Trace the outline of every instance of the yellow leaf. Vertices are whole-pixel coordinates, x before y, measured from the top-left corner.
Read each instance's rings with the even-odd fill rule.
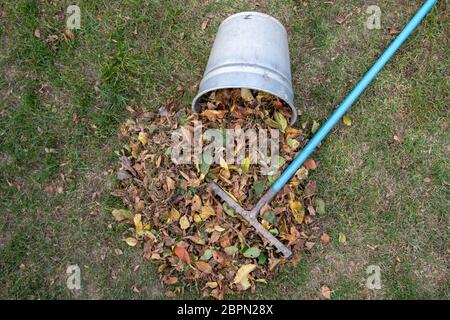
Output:
[[[234,281],[235,284],[241,284],[241,285],[245,291],[246,290],[250,287],[250,283],[248,279],[249,274],[253,271],[254,271],[257,266],[256,264],[245,264],[247,265],[242,265],[238,270],[235,276]]]
[[[134,221],[136,232],[137,233],[139,233],[143,231],[143,227],[142,218],[141,214],[136,214],[133,219]]]
[[[211,206],[207,205],[206,206],[202,206],[200,215],[202,219],[203,220],[204,220],[208,219],[211,215],[215,215],[214,209]]]
[[[133,215],[129,210],[121,209],[113,209],[112,212],[112,214],[116,220],[116,221],[120,222],[124,220],[129,219],[129,220],[133,219]]]
[[[216,225],[215,227],[214,225],[214,230],[220,232],[226,231],[224,230],[226,229],[220,226],[221,225]]]
[[[218,283],[216,282],[207,282],[206,285],[206,287],[213,289],[217,287],[218,285]]]
[[[300,182],[307,178],[308,176],[308,169],[304,168],[306,167],[303,167],[303,166],[299,168],[295,174],[297,178],[298,178]]]
[[[241,88],[241,96],[245,101],[249,102],[253,102],[254,100],[254,98],[251,92],[248,88]]]
[[[246,157],[243,161],[241,165],[242,171],[243,169],[244,173],[248,173],[250,168],[250,158],[248,157]]]
[[[130,238],[125,239],[125,241],[128,245],[133,247],[137,245],[138,244],[138,240],[132,237],[128,237]]]
[[[343,118],[343,122],[346,126],[350,126],[352,125],[352,121],[350,117],[346,115],[344,115]]]
[[[168,223],[172,223],[179,220],[181,215],[179,211],[176,209],[175,208],[171,208],[170,215],[168,221]]]
[[[228,171],[229,170],[228,165],[225,160],[221,157],[220,160],[220,167]]]
[[[141,131],[139,134],[138,139],[142,144],[142,145],[146,145],[148,142],[148,134],[146,133]]]
[[[303,223],[304,218],[305,214],[303,206],[301,201],[298,201],[290,200],[289,203],[290,208],[293,214],[295,221],[299,224]]]
[[[281,131],[284,133],[288,125],[287,122],[286,118],[280,113],[276,111],[275,111],[274,115],[274,119],[280,126]]]
[[[186,230],[188,227],[189,229],[190,223],[186,215],[185,215],[181,217],[179,223],[182,230]]]
[[[339,235],[338,240],[339,238],[339,243],[345,244],[347,240],[345,234],[344,234],[341,232],[339,232]]]
[[[193,218],[195,223],[200,223],[202,220],[201,216],[198,214],[194,214]]]

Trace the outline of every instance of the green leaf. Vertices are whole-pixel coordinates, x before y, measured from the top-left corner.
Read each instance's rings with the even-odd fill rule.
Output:
[[[250,247],[243,253],[244,257],[251,258],[257,258],[260,254],[261,253],[260,250],[256,247]]]
[[[286,132],[285,131],[288,125],[286,118],[280,113],[276,111],[274,113],[274,118],[276,122],[280,125],[280,128],[282,132]]]
[[[347,240],[345,234],[344,234],[341,232],[339,232],[339,243],[344,244],[345,244]]]
[[[253,187],[253,189],[256,197],[257,196],[258,196],[263,193],[265,189],[265,185],[264,183],[260,181],[256,181]]]
[[[318,198],[316,200],[316,212],[321,215],[325,214],[326,210],[325,209],[325,203],[322,199]]]
[[[237,253],[239,249],[238,248],[237,246],[228,246],[230,247],[226,247],[224,250],[226,254],[231,256]]]
[[[320,126],[319,122],[318,122],[315,120],[313,120],[313,123],[311,131],[313,134],[318,130]]]
[[[277,228],[272,228],[274,229],[270,229],[269,232],[273,234],[274,236],[278,236],[279,234],[279,232]]]
[[[244,173],[248,173],[250,169],[250,159],[251,158],[247,157],[245,159],[244,157],[243,163],[242,161],[241,167],[244,172]]]
[[[223,208],[226,214],[231,217],[236,217],[236,215],[234,209],[230,207],[229,206],[227,203],[224,203],[223,206]]]
[[[271,224],[274,224],[276,216],[275,215],[274,211],[270,210],[263,215],[263,219],[267,221]]]
[[[201,179],[202,179],[208,174],[212,161],[211,156],[206,154],[204,154],[202,158],[202,162],[200,165]]]
[[[200,260],[207,261],[210,259],[211,259],[212,255],[213,255],[213,251],[211,249],[207,249],[207,251],[206,249],[204,253],[200,258]]]
[[[265,265],[267,262],[268,258],[266,254],[261,253],[258,258],[258,264],[263,265]]]
[[[119,222],[125,220],[132,220],[134,216],[133,213],[128,210],[124,209],[113,209],[112,212],[112,214],[117,221]]]
[[[298,140],[292,138],[288,138],[287,141],[288,146],[292,149],[295,150],[299,147],[300,144]]]
[[[281,131],[281,125],[277,122],[274,120],[270,118],[269,118],[265,120],[265,123],[270,127],[276,129],[280,129]]]

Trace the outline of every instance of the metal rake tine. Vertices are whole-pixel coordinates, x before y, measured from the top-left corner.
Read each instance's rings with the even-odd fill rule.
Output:
[[[277,250],[283,254],[286,259],[291,256],[293,253],[261,224],[260,224],[256,218],[257,214],[261,207],[257,205],[252,211],[248,211],[243,208],[229,195],[222,189],[214,183],[209,183],[208,188],[210,189],[226,203],[231,207],[251,224],[262,237],[264,238],[277,248]]]

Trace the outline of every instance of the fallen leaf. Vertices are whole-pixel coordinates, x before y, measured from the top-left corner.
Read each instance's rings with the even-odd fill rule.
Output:
[[[139,233],[143,231],[142,215],[140,214],[136,214],[134,217],[134,223],[136,231],[136,233]]]
[[[223,119],[227,111],[225,110],[213,110],[205,109],[201,114],[201,116],[206,117],[208,120],[209,121],[213,122],[217,120],[218,119]]]
[[[257,265],[255,264],[245,264],[240,267],[237,272],[234,279],[234,284],[239,284],[242,286],[243,290],[247,290],[251,285],[248,278],[249,274],[256,269]]]
[[[191,206],[191,210],[194,212],[199,212],[201,211],[202,203],[201,199],[199,195],[195,194],[192,199],[191,201],[192,205]]]
[[[313,124],[311,130],[311,131],[313,134],[319,129],[320,125],[320,123],[315,120],[313,120]]]
[[[389,36],[390,35],[396,35],[400,33],[400,31],[395,27],[388,27]]]
[[[116,220],[116,221],[120,222],[124,220],[131,220],[133,219],[133,215],[129,210],[121,209],[113,209],[112,212],[112,214]]]
[[[212,268],[210,264],[204,261],[197,261],[195,264],[198,270],[207,274],[211,274],[212,272]]]
[[[175,208],[171,208],[169,220],[168,222],[170,223],[175,222],[179,220],[181,216],[180,212],[176,209]]]
[[[225,253],[231,256],[237,253],[239,249],[238,248],[237,246],[231,246],[224,248]]]
[[[279,124],[281,132],[285,132],[286,129],[288,125],[286,118],[279,112],[277,111],[274,112],[274,117],[275,121]]]
[[[302,224],[304,220],[305,213],[303,205],[301,201],[297,201],[291,200],[289,202],[289,206],[295,220],[298,224]]]
[[[182,230],[185,230],[189,228],[190,224],[190,223],[187,216],[185,215],[181,217],[179,221],[180,226]]]
[[[325,214],[326,210],[325,212],[325,203],[322,199],[318,198],[316,198],[316,212],[321,215]]]
[[[243,163],[242,161],[241,167],[244,173],[248,173],[250,168],[250,159],[251,158],[248,157],[244,158]]]
[[[168,276],[163,279],[163,282],[168,285],[172,285],[177,283],[178,282],[178,278],[174,276]]]
[[[323,243],[324,244],[326,245],[330,243],[330,238],[328,234],[327,233],[323,233],[321,237],[321,239]]]
[[[201,216],[198,214],[194,214],[193,217],[194,222],[196,223],[200,223],[202,220]]]
[[[205,285],[205,287],[213,289],[217,287],[218,285],[218,283],[216,282],[207,282]]]
[[[40,30],[36,28],[34,32],[34,36],[37,38],[40,38],[41,37]]]
[[[204,19],[201,25],[201,30],[205,30],[207,28],[209,21],[209,19],[205,19],[205,21]]]
[[[180,260],[186,262],[189,266],[191,263],[190,257],[189,255],[185,248],[181,246],[177,246],[174,248],[174,252],[175,254]]]
[[[253,102],[254,100],[254,98],[251,92],[248,88],[241,88],[241,95],[242,99],[243,99],[247,102]]]
[[[350,117],[348,115],[344,115],[343,118],[343,122],[346,126],[350,126],[352,125],[352,121]]]
[[[209,218],[210,216],[215,215],[214,209],[210,206],[208,205],[204,205],[206,206],[202,206],[200,215],[203,221]]]
[[[143,145],[147,145],[148,141],[148,134],[145,132],[141,132],[143,131],[139,132],[138,139],[141,143]]]
[[[125,241],[129,246],[133,247],[137,245],[138,244],[138,240],[132,237],[129,237],[125,239]]]
[[[63,32],[63,37],[64,35],[65,40],[74,40],[75,36],[73,32],[69,29],[66,28]]]
[[[306,169],[309,170],[313,171],[314,170],[317,168],[316,162],[312,159],[311,158],[307,158],[303,164]]]
[[[168,191],[176,190],[175,189],[175,181],[171,178],[167,176],[166,179],[166,183]]]
[[[251,258],[257,258],[260,254],[261,252],[259,248],[255,247],[250,247],[252,248],[249,248],[243,253],[244,257]]]
[[[341,232],[339,232],[339,238],[338,236],[339,242],[339,243],[344,244],[346,243],[347,239],[346,240],[346,235]]]
[[[324,284],[321,288],[321,292],[322,296],[326,298],[327,299],[331,299],[331,291],[329,287],[325,285]]]

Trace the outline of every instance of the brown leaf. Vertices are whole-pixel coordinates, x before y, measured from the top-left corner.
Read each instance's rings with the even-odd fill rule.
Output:
[[[328,234],[327,233],[323,233],[321,237],[321,239],[323,243],[324,244],[326,245],[330,243],[330,238]]]
[[[209,22],[209,19],[205,19],[202,23],[201,26],[201,30],[205,30],[206,29]]]
[[[390,35],[396,35],[400,33],[400,31],[395,27],[388,27],[389,36]]]
[[[213,122],[217,120],[218,119],[223,119],[227,111],[225,110],[212,110],[206,109],[208,110],[204,110],[201,114],[201,116],[206,117],[208,120],[209,121]]]
[[[204,261],[197,261],[195,264],[198,270],[207,274],[211,274],[213,271],[213,270],[210,264]]]
[[[305,160],[304,164],[303,164],[306,169],[309,170],[315,170],[317,167],[316,163],[313,159],[309,158]]]
[[[174,252],[175,254],[180,260],[185,262],[190,265],[191,263],[190,257],[187,251],[184,247],[178,246],[177,245],[174,249]]]
[[[65,40],[69,41],[70,40],[74,40],[75,36],[73,32],[69,29],[65,29],[63,33],[63,35],[65,39]]]
[[[163,282],[168,285],[172,285],[177,283],[178,282],[178,278],[174,276],[166,276],[168,277],[164,277]]]
[[[316,189],[317,185],[315,180],[310,180],[312,181],[309,181],[305,188],[303,195],[305,198],[310,197],[316,194]]]
[[[171,178],[167,176],[166,179],[166,183],[167,189],[169,192],[173,190],[175,190],[175,181]]]
[[[324,284],[321,288],[321,292],[322,296],[326,298],[327,299],[331,299],[331,291],[329,287],[325,285]]]

